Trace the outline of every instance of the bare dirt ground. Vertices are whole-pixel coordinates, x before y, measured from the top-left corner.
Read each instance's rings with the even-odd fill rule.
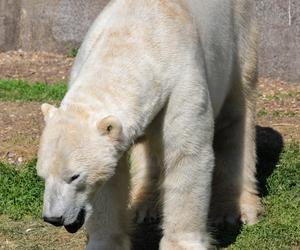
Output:
[[[40,103],[4,102],[0,102],[0,159],[19,164],[36,157],[36,153],[40,134],[43,127],[43,121],[40,110]],[[279,132],[283,137],[287,141],[291,140],[300,141],[300,84],[288,84],[279,80],[265,79],[260,79],[258,85],[257,114],[257,122],[260,126],[271,127]],[[6,53],[0,53],[0,79],[24,79],[31,82],[40,81],[51,84],[56,82],[67,81],[70,69],[74,59],[67,56],[40,52],[39,53],[17,52],[13,51]]]
[[[40,109],[40,103],[31,103],[9,102],[0,102],[0,129],[0,159],[4,159],[12,163],[17,162],[15,163],[20,164],[27,160],[34,158],[36,153],[37,149],[38,142],[42,127],[43,121]]]
[[[31,52],[13,51],[4,53],[0,53],[0,79],[18,79],[27,80],[32,82],[36,82],[38,81],[48,83],[65,82],[74,59],[63,55],[41,52]]]
[[[258,84],[257,93],[258,91],[257,106],[257,124],[264,126],[271,127],[279,132],[283,137],[285,141],[300,141],[300,83],[296,84],[289,84],[282,81],[270,79],[266,79],[260,78]]]

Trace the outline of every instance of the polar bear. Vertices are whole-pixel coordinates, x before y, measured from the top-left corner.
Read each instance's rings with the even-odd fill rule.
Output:
[[[256,34],[253,16],[253,1],[241,0],[138,0],[117,0],[110,3],[92,25],[80,49],[71,73],[68,91],[59,108],[46,104],[41,105],[46,124],[42,136],[38,155],[37,172],[45,181],[43,216],[45,221],[57,226],[63,226],[73,234],[85,223],[89,238],[87,249],[130,249],[130,208],[150,211],[154,190],[159,190],[163,219],[163,237],[160,243],[161,250],[208,249],[211,245],[208,229],[208,220],[215,224],[234,223],[239,219],[250,224],[255,223],[260,209],[255,177],[255,140],[254,125],[256,69]],[[128,164],[128,152],[132,146],[133,192],[130,198],[130,176]]]

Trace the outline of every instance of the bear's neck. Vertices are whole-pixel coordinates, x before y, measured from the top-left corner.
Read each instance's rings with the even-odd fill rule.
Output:
[[[79,114],[79,117],[84,116],[88,119],[90,123],[94,123],[108,116],[115,116],[121,121],[123,128],[123,132],[126,139],[125,143],[129,145],[133,143],[135,139],[142,135],[149,124],[159,110],[156,111],[158,105],[156,99],[150,97],[153,95],[148,92],[149,95],[137,93],[137,87],[132,88],[130,85],[126,88],[117,86],[98,85],[98,88],[92,87],[88,84],[82,85],[73,85],[69,90],[61,104],[61,108],[66,111]]]

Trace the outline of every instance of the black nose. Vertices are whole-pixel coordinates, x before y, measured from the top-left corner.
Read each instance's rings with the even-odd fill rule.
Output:
[[[46,222],[58,227],[61,226],[63,226],[63,221],[62,217],[48,217],[44,216],[43,218],[45,222]]]

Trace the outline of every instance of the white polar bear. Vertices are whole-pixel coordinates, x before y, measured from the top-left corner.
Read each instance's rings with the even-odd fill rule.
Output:
[[[252,1],[240,0],[138,0],[113,0],[96,20],[82,44],[71,74],[69,89],[59,108],[46,104],[42,105],[46,125],[42,136],[37,165],[38,174],[45,179],[45,186],[43,216],[46,221],[58,226],[64,225],[69,232],[76,232],[85,222],[89,237],[87,249],[130,249],[128,207],[130,186],[127,150],[135,143],[132,154],[133,171],[137,173],[133,179],[132,207],[147,209],[151,202],[142,207],[146,197],[152,197],[153,190],[160,187],[163,218],[163,237],[160,243],[161,250],[206,249],[211,245],[207,229],[208,215],[214,223],[233,223],[241,217],[244,222],[255,223],[259,209],[259,200],[257,196],[255,174],[254,91],[256,79],[256,40]]]

